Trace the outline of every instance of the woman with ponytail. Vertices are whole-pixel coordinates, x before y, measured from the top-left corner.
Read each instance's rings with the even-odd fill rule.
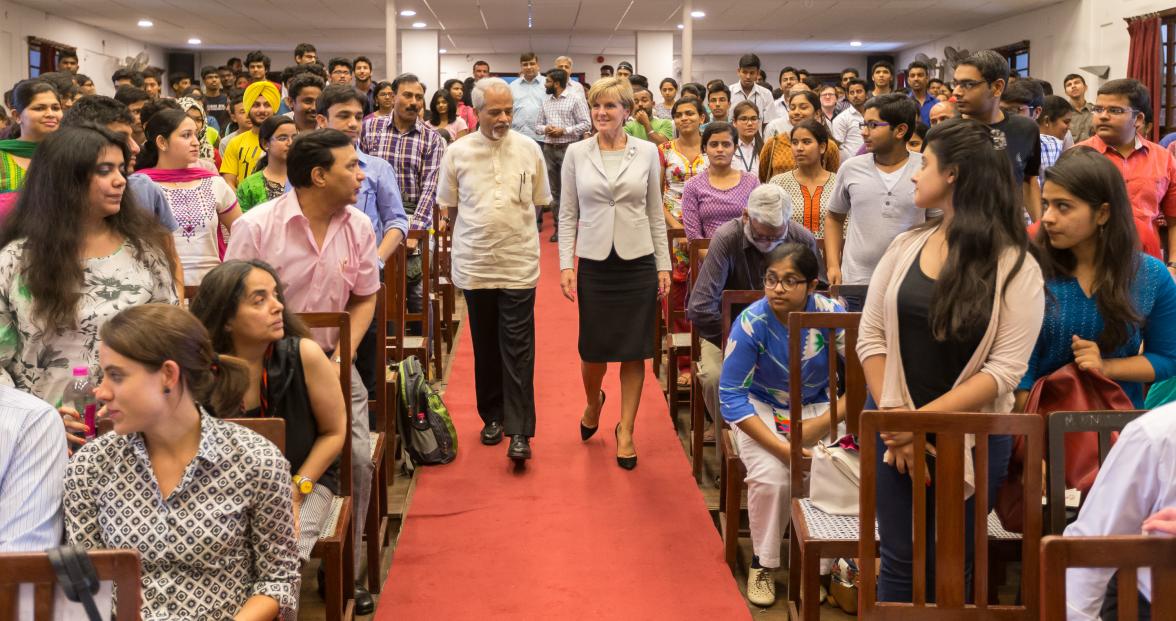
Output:
[[[895,238],[873,272],[862,316],[858,346],[868,388],[876,408],[960,412],[1009,412],[1014,406],[1014,391],[1023,376],[1043,321],[1044,285],[1041,270],[1032,253],[1005,154],[995,148],[989,128],[975,120],[959,119],[942,122],[929,131],[920,170],[914,174],[916,207],[941,210],[942,215]],[[909,473],[914,462],[912,433],[888,432],[861,441],[878,443],[877,516],[880,538],[879,601],[910,602],[912,595],[912,480]],[[1011,436],[992,436],[989,442],[988,497],[990,505],[1006,475],[1012,447]],[[967,556],[971,559],[974,479],[969,474],[965,481],[968,508],[965,539]],[[927,540],[927,597],[934,597],[934,538]],[[927,524],[934,524],[934,496],[937,480],[929,478]]]
[[[0,136],[6,139],[0,140],[0,220],[14,207],[18,193],[25,183],[27,171],[38,146],[45,137],[58,129],[63,113],[57,92],[51,83],[32,78],[18,83],[12,92],[12,102],[15,115],[13,122]]]
[[[198,166],[200,144],[195,123],[183,110],[150,103],[141,111],[146,139],[137,160],[137,174],[145,174],[162,188],[179,226],[173,233],[177,253],[183,267],[185,284],[198,286],[206,273],[221,262],[226,244],[220,235],[220,226],[228,229],[241,214],[235,191],[216,173]]]
[[[209,272],[191,304],[191,311],[209,331],[215,351],[242,359],[249,368],[249,382],[242,401],[246,417],[275,417],[285,420],[286,450],[295,484],[292,493],[299,557],[307,561],[325,523],[334,497],[339,493],[338,459],[348,433],[345,402],[337,384],[338,371],[295,314],[288,309],[277,272],[263,261],[228,261]]]
[[[300,578],[291,504],[289,463],[274,445],[256,433],[211,415],[209,408],[224,416],[238,415],[250,375],[244,360],[214,353],[208,333],[195,317],[174,305],[149,304],[125,309],[102,326],[99,355],[104,377],[96,392],[114,426],[114,432],[97,437],[75,454],[67,470],[63,503],[67,542],[90,549],[137,549],[142,556],[140,613],[143,618],[264,619],[295,620]]]

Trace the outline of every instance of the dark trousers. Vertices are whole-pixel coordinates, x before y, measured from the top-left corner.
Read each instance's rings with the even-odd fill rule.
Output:
[[[1108,583],[1104,601],[1100,609],[1099,618],[1103,621],[1118,621],[1118,573],[1115,572]],[[1137,595],[1137,621],[1151,621],[1150,601],[1139,591]]]
[[[911,602],[913,585],[913,549],[912,480],[910,474],[902,474],[882,461],[886,448],[879,435],[871,441],[877,442],[877,475],[876,479],[877,517],[880,541],[880,567],[877,595],[878,601],[899,602]],[[1013,436],[990,436],[989,443],[988,500],[990,512],[996,497],[996,491],[1006,478],[1013,444]],[[926,534],[926,568],[927,601],[935,601],[935,568],[935,460],[928,455],[927,464],[932,476],[932,485],[927,489]],[[967,592],[971,592],[971,562],[974,550],[974,495],[965,502],[965,573]],[[865,409],[876,409],[871,397],[867,402]],[[943,532],[940,536],[960,536]]]
[[[535,289],[476,289],[464,291],[474,351],[476,400],[479,414],[485,423],[496,422],[502,424],[506,435],[534,436],[535,428],[534,374],[535,344],[534,311]]]

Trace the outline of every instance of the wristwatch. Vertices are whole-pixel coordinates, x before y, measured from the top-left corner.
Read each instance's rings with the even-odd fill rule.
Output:
[[[300,493],[305,496],[312,492],[314,484],[313,480],[300,475],[294,475],[292,479],[294,484],[296,485]]]

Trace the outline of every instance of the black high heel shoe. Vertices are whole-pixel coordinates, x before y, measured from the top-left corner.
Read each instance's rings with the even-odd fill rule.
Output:
[[[635,469],[637,462],[637,457],[636,455],[625,457],[618,455],[616,458],[619,466],[624,469],[632,471],[631,470]],[[615,429],[615,435],[619,443],[619,437],[620,423],[618,423]]]
[[[586,441],[592,437],[596,433],[599,428],[599,421],[597,427],[588,427],[583,424],[583,419],[580,420],[580,433],[582,441]],[[600,390],[600,406],[598,412],[603,410],[606,399],[606,395],[603,390]]]

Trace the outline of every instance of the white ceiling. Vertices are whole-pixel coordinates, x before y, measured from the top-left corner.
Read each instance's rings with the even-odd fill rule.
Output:
[[[895,51],[1060,1],[1050,0],[695,0],[694,9],[706,11],[706,18],[695,20],[695,54]],[[195,49],[185,41],[198,36],[206,49],[292,49],[298,42],[314,42],[322,56],[334,51],[365,51],[383,53],[385,2],[379,0],[19,0],[32,7],[170,49]],[[632,54],[635,30],[674,30],[681,21],[681,0],[531,0],[532,28],[528,28],[528,0],[397,0],[397,10],[414,9],[416,17],[397,17],[400,28],[409,29],[413,21],[424,21],[429,28],[441,30],[441,45],[453,53],[470,54],[515,53],[527,49],[574,54]],[[154,28],[138,28],[138,19],[152,19]],[[862,40],[863,47],[850,48],[848,40]]]

